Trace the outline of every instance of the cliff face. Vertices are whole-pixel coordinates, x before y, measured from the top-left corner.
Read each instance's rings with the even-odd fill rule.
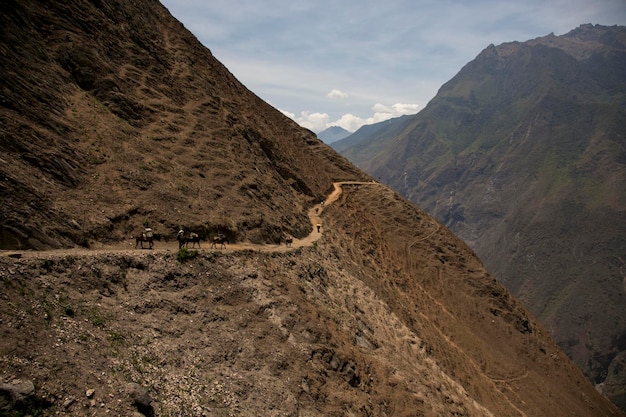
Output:
[[[620,415],[616,408],[593,388],[519,302],[487,272],[473,252],[441,224],[385,186],[375,182],[307,132],[250,93],[158,3],[151,1],[23,1],[3,2],[0,8],[2,87],[0,159],[2,244],[0,263],[0,414],[193,415],[366,415],[573,416]],[[220,231],[230,239],[226,248],[179,248],[173,236],[179,227],[207,236]],[[163,238],[150,250],[137,248],[129,237],[147,223]],[[288,232],[298,243],[292,248],[275,245]],[[327,197],[328,205],[313,207]]]
[[[409,122],[405,121],[376,132],[377,141],[371,135],[341,152],[373,176],[385,182],[444,223],[476,250],[486,266],[534,313],[591,380],[623,406],[623,364],[626,303],[623,280],[626,220],[626,138],[626,28],[584,25],[567,34],[488,47],[441,88],[429,105]]]

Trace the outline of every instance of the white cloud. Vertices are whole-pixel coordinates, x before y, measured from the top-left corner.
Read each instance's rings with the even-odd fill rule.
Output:
[[[362,126],[368,124],[368,119],[364,119],[349,113],[348,114],[344,114],[341,118],[334,122],[333,125],[339,126],[351,132],[358,130]]]
[[[343,99],[348,98],[348,94],[336,89],[334,89],[326,95],[329,96],[327,97],[334,99]]]
[[[390,106],[386,106],[382,104],[378,103],[371,109],[375,112],[372,118],[375,122],[374,123],[392,118],[398,117],[404,115],[410,114],[414,114],[418,112],[419,105],[415,104],[409,104],[397,103]]]
[[[623,25],[626,20],[626,3],[622,0],[530,0],[522,2],[504,2],[500,0],[477,0],[471,3],[463,0],[399,0],[383,3],[378,0],[311,1],[307,0],[228,0],[161,0],[212,52],[244,85],[264,100],[289,111],[284,113],[303,126],[318,132],[336,124],[353,132],[363,125],[417,112],[435,96],[439,88],[489,45],[515,41],[523,42],[552,32],[561,35],[583,23]],[[393,105],[371,104],[381,102],[398,103]]]
[[[396,103],[389,107],[378,103],[373,107],[373,111],[380,112],[385,112],[390,113],[396,115],[401,115],[412,114],[417,113],[419,106],[418,104],[414,104]]]
[[[305,128],[309,129],[317,133],[324,130],[330,126],[329,122],[330,116],[326,113],[313,112],[305,111],[301,112],[300,117],[295,117],[295,115],[291,113],[281,110],[284,114],[291,118],[295,121],[301,126]]]
[[[295,114],[291,112],[285,110],[279,109],[278,110],[286,116],[292,119],[293,120],[295,120]]]
[[[348,113],[343,115],[336,121],[326,126],[337,125],[351,132],[354,132],[364,125],[375,124],[386,120],[404,115],[414,114],[418,112],[419,105],[415,104],[409,104],[397,103],[390,106],[386,106],[382,104],[378,103],[371,108],[374,112],[372,116],[364,118]]]
[[[364,125],[377,123],[404,115],[414,114],[418,112],[419,106],[416,104],[408,104],[398,103],[388,106],[378,103],[372,107],[373,114],[368,117],[362,117],[349,113],[343,114],[339,119],[332,121],[327,113],[305,111],[301,112],[300,116],[296,117],[295,114],[284,110],[279,110],[285,115],[295,121],[301,126],[318,133],[332,126],[339,126],[351,132],[354,132]]]

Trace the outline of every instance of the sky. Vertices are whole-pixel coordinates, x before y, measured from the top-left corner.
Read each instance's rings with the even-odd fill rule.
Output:
[[[563,35],[583,24],[626,25],[626,0],[311,0],[161,0],[162,4],[247,88],[301,125],[317,133],[331,126],[340,126],[352,133],[363,125],[418,112],[437,94],[438,89],[488,46],[517,41],[522,42],[550,34]]]

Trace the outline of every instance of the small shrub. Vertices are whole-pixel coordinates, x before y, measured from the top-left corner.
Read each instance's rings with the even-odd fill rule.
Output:
[[[177,260],[181,263],[182,263],[188,260],[193,259],[198,255],[198,251],[196,250],[189,250],[186,248],[181,248],[178,252],[177,256]]]
[[[104,327],[106,321],[106,317],[98,310],[94,308],[90,312],[90,320],[93,325],[97,327]]]
[[[45,300],[41,303],[44,314],[44,319],[49,323],[51,322],[53,313],[53,306],[46,300]]]
[[[54,265],[54,261],[49,259],[45,259],[41,264],[41,268],[45,269],[46,271],[51,272],[52,269]]]
[[[65,315],[69,317],[74,317],[75,312],[71,304],[67,304],[63,307],[64,313]]]
[[[120,347],[124,345],[126,340],[124,335],[122,332],[112,331],[109,334],[109,340],[112,346],[115,347]]]

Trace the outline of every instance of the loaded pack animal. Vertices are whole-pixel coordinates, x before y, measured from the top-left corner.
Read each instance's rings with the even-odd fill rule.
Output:
[[[155,236],[150,228],[146,228],[143,233],[135,237],[136,243],[135,249],[136,248],[140,245],[143,250],[143,243],[146,242],[148,243],[148,248],[151,249],[153,248],[153,243]]]
[[[290,235],[286,235],[284,239],[287,247],[291,247],[293,242],[293,237]]]
[[[219,233],[218,235],[214,236],[211,242],[210,248],[217,248],[217,245],[220,244],[220,249],[223,249],[228,242],[229,244],[227,237],[223,234]]]
[[[197,242],[198,248],[201,248],[200,243],[202,239],[198,234],[192,232],[189,236],[185,238],[185,245],[187,248],[189,243],[192,243],[192,248],[194,248]]]
[[[188,247],[188,243],[192,243],[192,249],[197,244],[199,248],[201,248],[200,243],[201,240],[205,240],[201,236],[196,233],[192,232],[187,236],[185,236],[184,232],[181,228],[177,235],[177,239],[179,243],[179,249],[184,247]]]

